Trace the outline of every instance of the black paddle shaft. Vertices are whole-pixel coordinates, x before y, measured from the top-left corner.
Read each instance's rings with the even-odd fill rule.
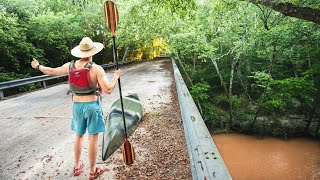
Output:
[[[127,132],[125,118],[123,103],[122,95],[121,86],[120,76],[118,80],[119,89],[120,97],[122,111],[122,115],[124,124],[125,135],[127,139]],[[116,46],[115,41],[115,37],[116,36],[112,35],[113,45],[113,54],[114,60],[116,64],[116,69],[118,70],[117,54]]]

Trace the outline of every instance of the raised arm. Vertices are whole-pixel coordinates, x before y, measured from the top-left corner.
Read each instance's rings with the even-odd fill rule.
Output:
[[[32,68],[38,69],[45,74],[49,75],[50,76],[54,76],[67,74],[69,69],[69,64],[71,63],[66,63],[60,67],[54,68],[44,66],[39,64],[39,63],[34,57],[33,60],[31,63]]]
[[[110,94],[114,88],[121,74],[121,70],[120,69],[118,70],[114,73],[114,77],[110,83],[108,83],[106,75],[104,70],[101,66],[97,66],[97,74],[98,82],[100,86],[105,93]]]

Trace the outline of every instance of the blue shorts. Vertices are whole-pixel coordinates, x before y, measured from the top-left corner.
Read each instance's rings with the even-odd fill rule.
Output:
[[[71,125],[71,129],[77,133],[78,135],[82,135],[85,134],[87,128],[89,134],[95,134],[106,131],[105,130],[105,124],[103,116],[103,114],[101,106],[99,99],[98,101],[90,102],[74,102],[73,105],[73,116]]]

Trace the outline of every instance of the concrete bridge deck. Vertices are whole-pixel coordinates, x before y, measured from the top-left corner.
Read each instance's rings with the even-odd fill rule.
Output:
[[[89,167],[87,153],[88,141],[85,136],[82,156],[82,160],[85,164],[85,172],[78,177],[73,177],[72,170],[74,165],[73,152],[74,133],[70,128],[72,115],[71,111],[72,107],[71,95],[66,95],[68,84],[62,84],[43,89],[0,101],[0,148],[0,179],[88,179]],[[133,166],[126,166],[122,161],[122,155],[119,149],[105,163],[109,166],[109,171],[103,174],[102,179],[192,179],[190,170],[188,157],[178,104],[172,70],[171,60],[162,59],[128,66],[123,68],[123,74],[121,78],[123,95],[137,93],[144,108],[144,118],[137,129],[130,138],[136,152],[136,160]],[[117,86],[111,95],[103,94],[103,110],[106,115],[112,102],[119,98]],[[114,71],[106,71],[107,77],[111,79]],[[99,146],[99,156],[97,160],[102,163]],[[101,133],[99,139],[101,146],[102,135]]]

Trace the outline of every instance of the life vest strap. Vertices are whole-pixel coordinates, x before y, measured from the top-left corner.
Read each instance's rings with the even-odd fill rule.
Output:
[[[69,73],[71,73],[73,68],[75,68],[75,60],[72,60],[69,65]],[[91,61],[87,63],[86,63],[84,67],[84,68],[88,68],[90,70],[92,66],[92,65],[95,63]]]

